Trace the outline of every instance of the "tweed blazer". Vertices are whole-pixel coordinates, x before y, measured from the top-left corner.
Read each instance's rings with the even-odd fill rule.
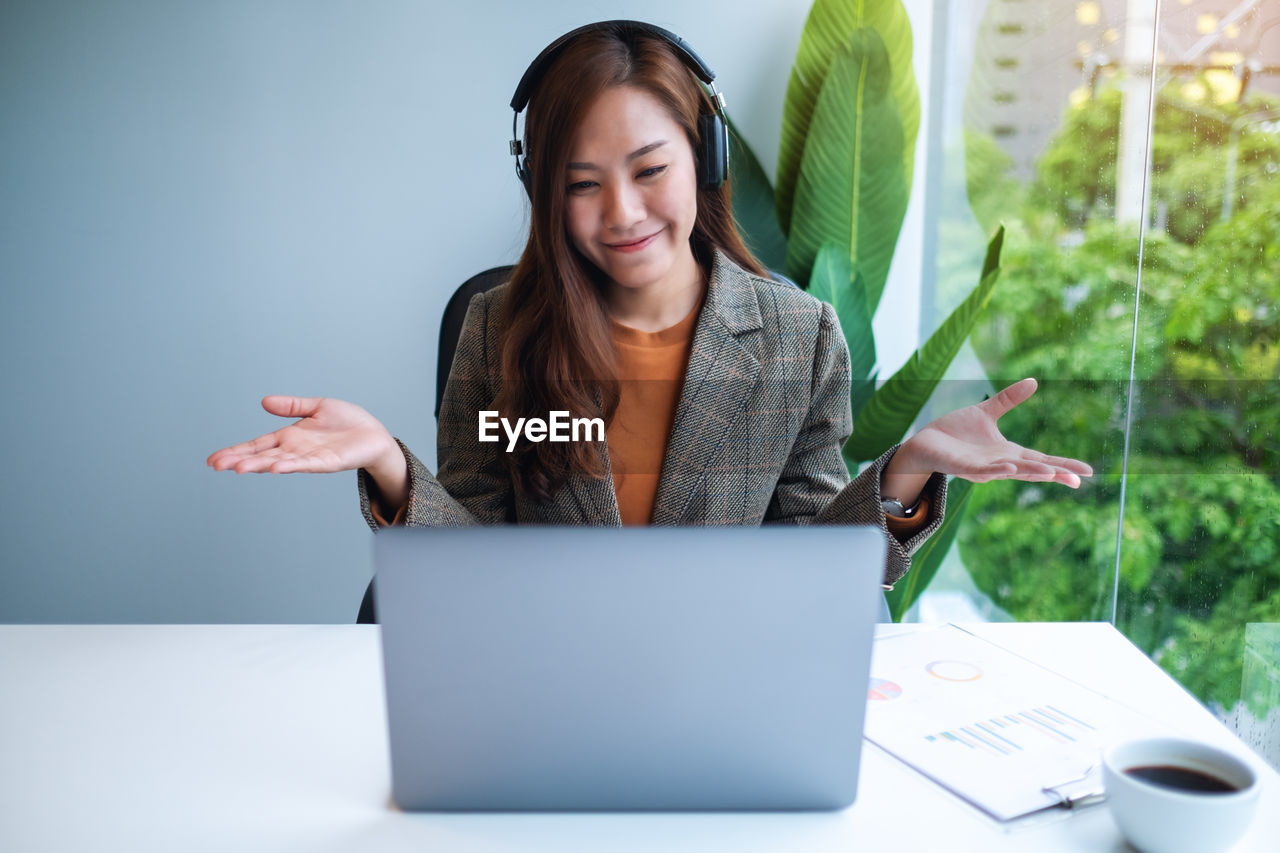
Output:
[[[890,449],[851,481],[840,450],[852,430],[850,357],[833,307],[796,288],[750,274],[717,251],[704,304],[696,324],[687,369],[659,479],[652,521],[654,525],[869,524],[882,528],[890,543],[884,581],[891,584],[908,571],[911,553],[938,528],[945,508],[945,477],[936,474],[925,487],[933,518],[905,543],[889,534],[880,502],[881,473],[897,447]],[[438,426],[438,473],[434,476],[402,443],[409,466],[410,492],[404,520],[410,526],[453,526],[500,523],[621,526],[612,478],[571,477],[550,502],[542,503],[517,493],[502,457],[507,442],[479,442],[479,411],[490,409],[503,381],[500,371],[503,332],[499,322],[506,284],[471,299],[442,401]],[[372,528],[378,529],[369,504],[369,476],[362,470],[358,478],[362,512]]]

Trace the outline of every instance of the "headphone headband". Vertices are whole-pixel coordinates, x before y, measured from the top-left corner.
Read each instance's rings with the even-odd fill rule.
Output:
[[[715,73],[683,39],[666,29],[644,22],[629,20],[611,20],[584,25],[561,36],[541,51],[526,70],[518,84],[511,101],[511,108],[518,113],[524,110],[530,98],[530,91],[568,42],[584,33],[592,31],[608,31],[624,38],[639,33],[652,35],[669,43],[676,51],[684,63],[703,82],[710,86],[715,78]]]
[[[518,115],[528,104],[533,89],[568,43],[584,33],[595,31],[607,32],[627,42],[639,34],[649,35],[665,42],[673,49],[683,64],[709,88],[713,113],[699,115],[697,163],[699,187],[718,188],[726,179],[728,172],[728,141],[727,122],[723,119],[724,99],[714,86],[715,73],[684,40],[667,30],[651,24],[630,20],[612,20],[585,25],[562,35],[541,51],[522,75],[511,101],[513,111],[512,138],[509,143],[510,153],[516,157],[515,170],[526,191],[532,196],[528,161],[522,158],[523,146],[516,131]]]

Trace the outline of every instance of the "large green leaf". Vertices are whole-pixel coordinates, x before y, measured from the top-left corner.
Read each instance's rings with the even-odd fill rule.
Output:
[[[973,486],[970,481],[954,478],[949,482],[945,516],[942,524],[921,546],[912,557],[912,569],[895,584],[893,589],[885,593],[893,621],[899,622],[935,577],[943,560],[950,549],[965,513]]]
[[[979,284],[933,335],[872,397],[856,418],[853,433],[844,448],[845,458],[851,462],[874,459],[902,438],[916,418],[958,351],[988,302],[999,274],[999,260],[1005,229],[1000,226],[989,243]]]
[[[774,203],[773,189],[758,159],[730,119],[728,120],[730,163],[729,175],[733,211],[740,234],[756,258],[770,270],[784,271],[787,250],[785,237],[778,224]]]
[[[847,254],[841,246],[833,242],[823,246],[818,255],[810,280],[809,293],[830,303],[835,309],[850,353],[852,378],[850,391],[851,413],[855,417],[874,393],[877,375],[875,371],[876,355],[871,314],[867,304],[862,276],[854,271]],[[857,476],[857,467],[850,466],[850,476]]]
[[[852,377],[856,380],[870,376],[876,364],[876,356],[871,313],[868,308],[861,276],[856,274],[846,252],[838,243],[833,241],[824,245],[818,254],[810,279],[809,294],[831,304],[835,310],[850,352]]]
[[[873,29],[860,29],[836,55],[815,108],[798,180],[788,248],[787,272],[798,281],[805,284],[819,248],[829,240],[842,244],[865,281],[869,310],[874,314],[885,284],[908,201],[908,189],[901,164],[902,126],[890,89],[889,63],[884,44]]]
[[[851,412],[855,420],[875,392],[878,373],[874,372],[862,379],[854,377],[851,384]],[[861,467],[860,463],[848,464],[849,474],[855,478]]]
[[[816,104],[837,51],[848,44],[854,32],[863,27],[875,28],[887,49],[892,71],[891,91],[901,118],[904,141],[902,156],[903,174],[909,189],[913,172],[913,158],[919,126],[920,104],[912,61],[912,33],[909,19],[901,0],[815,0],[803,29],[786,94],[778,160],[776,201],[779,221],[784,233],[790,234],[795,193],[806,144],[813,139],[810,128]]]

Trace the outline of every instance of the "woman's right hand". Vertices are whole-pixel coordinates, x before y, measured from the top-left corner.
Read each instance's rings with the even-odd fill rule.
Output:
[[[262,472],[273,473],[327,473],[365,468],[374,479],[387,505],[398,506],[407,496],[407,465],[403,452],[384,426],[360,406],[334,398],[314,398],[273,395],[262,399],[262,408],[276,416],[300,418],[292,424],[247,442],[217,450],[207,458],[207,464],[217,470],[233,470],[238,473]]]

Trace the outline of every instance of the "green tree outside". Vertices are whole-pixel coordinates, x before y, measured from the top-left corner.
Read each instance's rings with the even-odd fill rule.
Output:
[[[968,140],[984,175],[969,186],[978,219],[998,211],[1008,224],[1003,279],[971,340],[990,377],[1040,376],[1048,405],[1007,415],[1007,434],[1093,463],[1098,474],[1078,492],[994,482],[975,490],[958,543],[977,587],[1021,620],[1088,620],[1111,618],[1134,303],[1139,298],[1133,413],[1116,609],[1118,627],[1203,701],[1229,710],[1240,701],[1245,624],[1280,621],[1280,173],[1280,127],[1271,116],[1277,104],[1256,97],[1242,104],[1193,103],[1173,84],[1158,96],[1152,155],[1153,224],[1146,232],[1140,294],[1135,294],[1139,231],[1113,222],[1120,95],[1109,88],[1067,112],[1062,128],[1041,159],[1035,181],[1021,193],[1010,193],[989,140]]]

